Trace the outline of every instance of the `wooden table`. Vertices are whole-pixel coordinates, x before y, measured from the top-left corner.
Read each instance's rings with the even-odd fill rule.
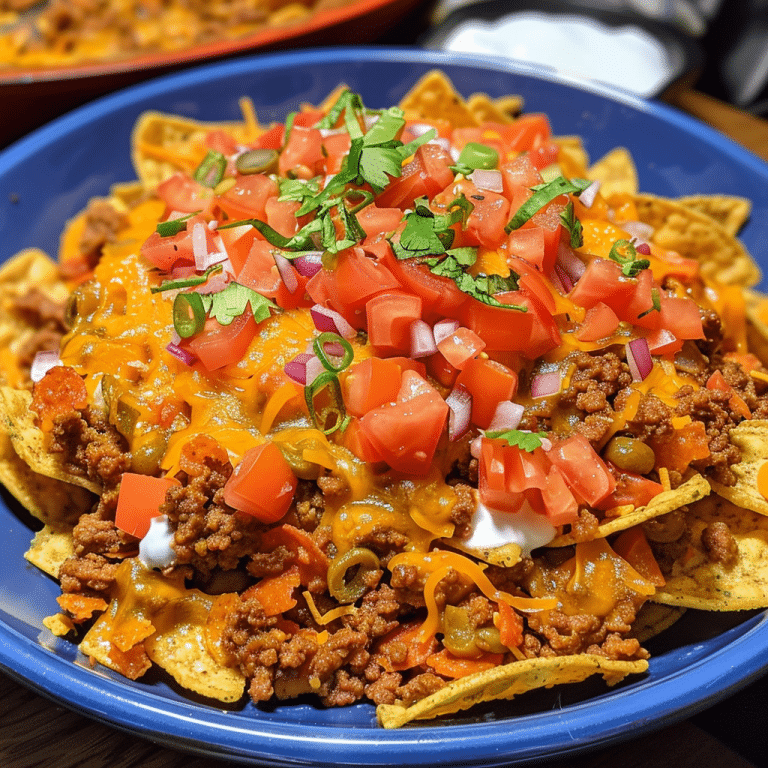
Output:
[[[12,768],[134,768],[224,768],[225,762],[194,757],[157,746],[146,740],[89,720],[43,698],[0,674],[0,767]],[[768,763],[768,747],[763,758],[757,757],[753,741],[750,762],[698,725],[703,718],[695,718],[640,738],[575,758],[547,763],[550,768],[655,768],[662,765],[677,768],[757,768]],[[733,138],[762,158],[768,160],[768,122],[754,118],[695,91],[685,89],[665,95],[667,100]],[[751,729],[750,714],[751,698],[747,695],[733,704],[744,709],[745,729]],[[760,733],[749,733],[749,739],[762,739],[760,745],[766,744],[764,720],[758,714],[753,723]],[[768,678],[752,686],[753,691],[768,691]]]

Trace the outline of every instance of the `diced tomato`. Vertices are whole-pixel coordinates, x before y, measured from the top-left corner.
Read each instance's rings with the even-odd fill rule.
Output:
[[[516,228],[509,233],[506,244],[508,253],[512,256],[520,258],[542,270],[544,266],[545,254],[545,240],[543,230],[539,227]]]
[[[730,393],[729,403],[730,409],[739,414],[746,419],[751,419],[752,415],[748,406],[741,396],[735,390],[730,384],[728,384],[720,370],[715,370],[706,382],[707,389],[715,389]]]
[[[306,289],[315,303],[326,304],[342,314],[354,327],[361,329],[366,326],[365,303],[374,296],[385,291],[396,291],[402,287],[398,281],[388,269],[375,259],[367,257],[361,248],[352,248],[340,252],[336,258],[336,264],[332,270],[322,269],[308,281]]]
[[[506,198],[499,194],[486,190],[479,190],[475,187],[475,191],[464,190],[466,195],[474,207],[467,220],[466,233],[476,244],[491,248],[497,247],[504,241],[507,236],[504,229],[510,218],[510,203]]]
[[[553,293],[553,289],[550,282],[546,280],[543,273],[527,262],[518,258],[508,257],[507,262],[511,270],[519,276],[518,285],[525,295],[534,296],[545,308],[548,313],[554,315],[558,309]]]
[[[511,400],[517,392],[518,376],[516,372],[496,361],[483,358],[476,358],[467,364],[459,374],[456,383],[464,386],[472,395],[472,422],[482,429],[487,429],[490,424],[499,402]]]
[[[694,421],[689,423],[680,429],[676,429],[670,433],[653,437],[649,442],[654,451],[656,458],[655,469],[664,467],[671,471],[685,472],[693,461],[704,459],[710,456],[709,439],[706,433],[706,428],[703,422]]]
[[[507,491],[504,446],[502,441],[483,438],[481,442],[481,453],[478,464],[478,488],[480,500],[488,507],[499,511],[514,512],[518,511],[525,500],[523,495]]]
[[[289,134],[287,144],[281,153],[278,163],[279,174],[284,177],[291,173],[296,177],[309,179],[321,172],[324,164],[324,158],[322,146],[323,140],[319,130],[294,124]]]
[[[180,483],[175,478],[169,477],[158,478],[140,474],[127,472],[122,475],[115,515],[115,525],[121,530],[138,538],[143,538],[148,532],[152,518],[159,516],[161,506],[164,501],[169,488]]]
[[[453,388],[459,374],[459,370],[450,364],[440,352],[434,354],[424,358],[427,372],[431,378],[446,388]]]
[[[602,302],[599,302],[587,311],[585,318],[580,327],[575,334],[576,338],[582,341],[596,341],[611,336],[617,329],[619,325],[619,319],[616,314],[612,309]]]
[[[249,219],[254,218],[264,221],[266,203],[269,198],[278,195],[278,186],[274,180],[263,174],[249,174],[237,176],[235,185],[224,193],[218,198],[218,204],[231,220]]]
[[[537,113],[530,113],[518,117],[510,124],[501,127],[502,137],[511,150],[522,152],[533,148],[538,144],[549,139],[552,133],[549,121],[545,114]]]
[[[437,345],[440,352],[452,366],[460,370],[469,364],[486,346],[484,341],[472,330],[460,326],[457,330],[439,341]]]
[[[250,310],[246,310],[243,314],[236,318],[228,325],[220,325],[216,320],[208,319],[202,333],[183,342],[183,346],[193,352],[207,370],[212,371],[241,360],[257,332],[258,327]]]
[[[445,429],[449,408],[438,392],[423,380],[424,387],[414,380],[418,375],[411,371],[404,373],[398,401],[374,408],[360,419],[360,427],[382,460],[394,469],[407,474],[423,476],[428,473],[438,444]]]
[[[669,297],[663,296],[661,300],[660,326],[670,331],[679,339],[703,339],[704,335],[701,316],[698,306],[693,299],[685,297]]]
[[[217,234],[222,240],[235,274],[239,272],[246,260],[256,236],[256,230],[251,224],[228,228],[224,228],[217,230]]]
[[[621,267],[615,262],[609,259],[595,258],[587,266],[585,271],[570,293],[570,297],[576,305],[589,309],[601,302],[608,306],[621,318],[626,317],[627,310],[634,298],[637,284],[635,279],[624,277],[621,272]]]
[[[186,213],[200,212],[204,214],[210,211],[214,201],[212,190],[200,184],[196,181],[183,173],[176,173],[158,185],[156,192],[159,198],[165,203],[168,210]]]
[[[344,158],[349,152],[351,145],[351,138],[348,133],[344,133],[334,134],[323,139],[323,145],[325,156],[325,174],[337,174],[341,169]]]
[[[286,267],[293,273],[297,286],[294,291],[290,291],[286,285],[277,267],[273,253],[276,248],[264,240],[254,240],[245,262],[236,274],[238,282],[273,300],[281,307],[285,309],[292,309],[304,303],[304,290],[307,282],[307,278],[299,274],[291,264]]]
[[[646,505],[657,495],[663,491],[662,485],[643,476],[627,470],[621,470],[609,462],[607,466],[616,480],[616,486],[613,492],[600,502],[596,507],[603,510],[626,505],[631,505],[635,507],[641,507]]]
[[[216,250],[214,246],[213,236],[207,226],[205,219],[198,214],[189,218],[186,223],[186,227],[175,235],[163,237],[155,231],[141,246],[141,253],[143,257],[162,270],[168,272],[175,266],[194,264],[194,255],[192,241],[192,233],[196,224],[201,224],[205,227],[206,245],[212,251]]]
[[[512,200],[514,195],[515,190],[522,188],[529,189],[539,184],[543,181],[538,169],[534,166],[527,154],[524,154],[517,157],[508,162],[501,165],[500,170],[502,174],[503,188],[504,195],[507,199]]]
[[[266,222],[280,234],[286,237],[290,237],[298,231],[299,226],[299,222],[295,215],[300,207],[300,203],[296,201],[281,201],[276,196],[268,199],[265,205]]]
[[[384,359],[376,357],[371,357],[353,365],[343,380],[342,387],[343,398],[347,412],[354,416],[359,417],[376,407],[396,400],[401,385],[402,375],[402,370],[394,359]]]
[[[372,237],[378,234],[391,232],[396,230],[399,226],[403,217],[403,212],[398,208],[384,208],[373,205],[368,205],[357,214],[357,219],[368,237]]]
[[[517,291],[495,295],[496,299],[505,304],[513,304],[527,307],[525,312],[488,305],[472,298],[463,306],[461,312],[463,324],[477,333],[486,343],[486,351],[520,352],[530,359],[534,359],[557,347],[561,341],[557,326],[552,317],[535,297]]]
[[[552,464],[558,467],[577,499],[593,506],[597,504],[614,491],[616,483],[607,466],[594,450],[588,440],[581,433],[575,433],[565,440],[555,441],[552,448],[547,454]]]
[[[361,428],[360,423],[358,418],[352,418],[343,433],[342,437],[343,445],[355,455],[359,459],[370,464],[381,463],[380,456],[367,437]]]
[[[212,131],[208,132],[205,142],[207,147],[212,150],[219,152],[227,157],[237,152],[238,148],[238,143],[230,134],[220,128]]]
[[[273,442],[266,442],[248,450],[224,486],[224,500],[229,506],[267,523],[275,522],[284,516],[292,503],[297,484],[297,479],[279,448]]]
[[[413,207],[415,199],[425,195],[430,199],[453,182],[453,174],[449,167],[455,163],[447,151],[435,144],[425,144],[418,148],[412,161],[403,167],[401,176],[393,179],[377,199],[377,206],[382,207],[396,207],[402,209]]]
[[[284,128],[284,124],[274,124],[269,128],[250,144],[250,148],[272,149],[279,150],[283,144]]]
[[[552,524],[558,526],[573,523],[578,517],[578,504],[558,467],[550,465],[544,486],[540,491],[546,514]]]

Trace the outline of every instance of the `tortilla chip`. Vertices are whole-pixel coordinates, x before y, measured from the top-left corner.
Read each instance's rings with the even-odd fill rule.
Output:
[[[559,146],[558,162],[564,176],[568,178],[586,178],[588,175],[589,157],[579,136],[553,136],[552,141]]]
[[[668,513],[681,507],[699,500],[709,494],[711,490],[709,483],[700,475],[696,474],[677,488],[661,492],[644,507],[633,508],[624,514],[604,520],[598,527],[598,531],[593,538],[604,538],[616,532],[625,530],[646,521]],[[559,535],[546,546],[555,547],[571,546],[582,540],[573,534],[569,533]]]
[[[640,193],[634,197],[639,219],[655,228],[652,242],[664,248],[678,252],[681,256],[699,260],[701,276],[728,285],[752,286],[761,281],[760,269],[739,241],[714,219],[677,201]]]
[[[206,646],[204,628],[196,625],[182,623],[163,633],[155,633],[144,642],[146,651],[150,659],[166,671],[184,688],[200,695],[224,702],[236,702],[243,696],[246,679],[238,669],[225,666],[215,660]]]
[[[464,545],[460,539],[447,539],[446,543],[452,547],[483,561],[489,564],[503,567],[510,568],[517,564],[522,559],[522,550],[519,544],[514,543],[510,543],[496,547],[482,548],[470,548]]]
[[[440,70],[431,70],[422,77],[410,90],[400,102],[400,106],[405,113],[407,118],[416,120],[441,119],[449,120],[456,127],[473,127],[477,125],[475,117],[465,101],[455,90],[450,80]]]
[[[669,544],[656,544],[653,549],[663,558],[665,553],[676,553],[685,545],[685,551],[674,560],[670,574],[665,573],[666,585],[658,589],[651,601],[671,605],[711,611],[732,611],[768,608],[768,518],[737,506],[728,500],[714,494],[690,506],[687,515],[688,530],[683,540]],[[702,542],[702,533],[708,525],[718,521],[726,522],[738,548],[738,557],[733,565],[728,565],[710,560]]]
[[[35,473],[76,485],[96,493],[101,492],[101,486],[83,475],[77,473],[65,464],[62,454],[51,453],[47,448],[44,433],[35,426],[35,415],[30,409],[32,394],[25,390],[17,390],[7,387],[0,387],[0,430],[6,433],[17,455]]]
[[[687,609],[680,607],[648,602],[643,604],[632,625],[630,636],[635,638],[642,644],[665,631],[681,618]]]
[[[469,111],[478,125],[485,122],[510,123],[522,109],[523,101],[521,97],[508,97],[502,110],[497,102],[484,93],[474,93],[468,99],[466,105]]]
[[[645,672],[648,666],[646,661],[618,661],[591,654],[529,659],[517,661],[455,680],[436,692],[408,707],[396,704],[381,704],[376,709],[378,721],[385,728],[397,728],[415,719],[427,719],[464,710],[483,702],[511,699],[520,694],[539,688],[549,688],[555,685],[581,682],[594,674],[602,674],[608,685],[614,685],[630,674],[639,674]]]
[[[737,479],[735,486],[725,486],[710,479],[710,484],[715,492],[742,508],[768,516],[768,501],[758,489],[757,477],[760,470],[768,461],[768,420],[745,420],[729,432],[730,442],[736,445],[741,451],[741,460],[730,467]]]
[[[54,527],[46,525],[41,530],[37,532],[32,540],[29,550],[25,554],[25,558],[32,564],[52,577],[57,578],[61,564],[74,554],[72,528]]]
[[[748,199],[735,196],[717,195],[700,195],[698,196],[689,196],[677,198],[677,202],[706,215],[718,222],[729,234],[736,236],[751,214],[752,202]]]
[[[587,178],[601,182],[600,191],[602,196],[608,199],[617,194],[637,195],[639,189],[639,185],[636,168],[632,157],[628,150],[622,147],[617,147],[609,152],[590,166],[587,170]]]

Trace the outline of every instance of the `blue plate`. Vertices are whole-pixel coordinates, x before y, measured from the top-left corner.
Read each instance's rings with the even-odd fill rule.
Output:
[[[666,634],[650,644],[654,654],[648,674],[611,690],[595,682],[528,694],[513,702],[484,705],[463,716],[387,732],[377,727],[372,705],[326,710],[307,702],[270,707],[247,704],[230,710],[188,696],[161,676],[133,683],[102,669],[91,670],[76,648],[44,631],[41,619],[56,611],[57,585],[23,560],[34,523],[5,495],[0,512],[4,554],[0,562],[0,664],[7,673],[45,695],[84,714],[173,748],[252,763],[284,766],[509,765],[627,739],[700,710],[757,678],[768,665],[768,622],[764,613],[712,615],[691,611]],[[57,120],[0,154],[0,260],[30,245],[55,253],[63,223],[85,206],[90,197],[106,194],[110,184],[133,179],[129,150],[130,130],[139,113],[150,108],[206,120],[239,118],[238,97],[252,97],[263,122],[282,118],[300,102],[318,103],[340,81],[360,92],[369,107],[395,104],[421,74],[434,67],[444,68],[461,93],[522,94],[528,111],[546,111],[557,134],[580,134],[594,159],[618,144],[628,147],[636,159],[642,190],[668,196],[708,192],[742,195],[753,200],[753,213],[742,240],[764,267],[768,267],[768,165],[714,131],[669,108],[607,88],[558,78],[522,64],[484,64],[476,59],[402,49],[349,49],[339,48],[243,59],[190,71],[117,93]]]

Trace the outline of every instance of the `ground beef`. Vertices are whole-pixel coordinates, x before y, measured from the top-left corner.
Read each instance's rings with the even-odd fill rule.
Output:
[[[63,593],[73,593],[84,594],[88,596],[107,596],[114,582],[118,564],[96,553],[88,553],[82,557],[76,556],[69,558],[62,563],[58,575]]]
[[[88,406],[84,412],[74,411],[57,418],[53,426],[51,451],[63,453],[67,470],[75,474],[84,474],[90,479],[100,484],[107,490],[115,488],[119,482],[124,472],[130,470],[130,457],[126,440],[107,419],[100,410]]]
[[[450,519],[455,526],[454,535],[459,538],[466,538],[472,533],[471,520],[477,505],[477,498],[475,489],[464,483],[458,483],[453,486],[457,499],[451,512]]]
[[[323,494],[314,481],[300,480],[297,485],[294,508],[289,513],[283,521],[303,530],[314,531],[320,522],[325,508],[325,500]]]
[[[394,555],[404,551],[409,542],[408,536],[404,533],[382,525],[376,525],[371,528],[355,535],[353,539],[353,546],[366,548],[372,550],[378,557],[381,564],[385,566]]]
[[[738,546],[727,524],[722,521],[714,521],[706,526],[702,533],[701,543],[710,561],[721,564],[727,567],[734,565],[738,558]]]
[[[445,680],[432,672],[425,672],[415,676],[405,684],[401,686],[394,692],[395,698],[395,702],[403,706],[408,706],[432,694],[445,687],[449,683]]]
[[[166,514],[174,534],[174,546],[178,565],[190,564],[204,580],[214,569],[229,570],[237,568],[241,559],[258,550],[258,541],[264,526],[252,516],[240,513],[225,504],[223,498],[223,488],[233,469],[229,463],[224,464],[215,458],[206,455],[195,472],[182,479],[182,485],[171,487],[160,510],[161,514]]]
[[[91,554],[103,555],[113,559],[136,555],[138,551],[138,542],[136,538],[117,528],[113,519],[104,516],[103,507],[100,505],[95,512],[82,515],[73,530],[73,545],[75,556],[81,557]]]

